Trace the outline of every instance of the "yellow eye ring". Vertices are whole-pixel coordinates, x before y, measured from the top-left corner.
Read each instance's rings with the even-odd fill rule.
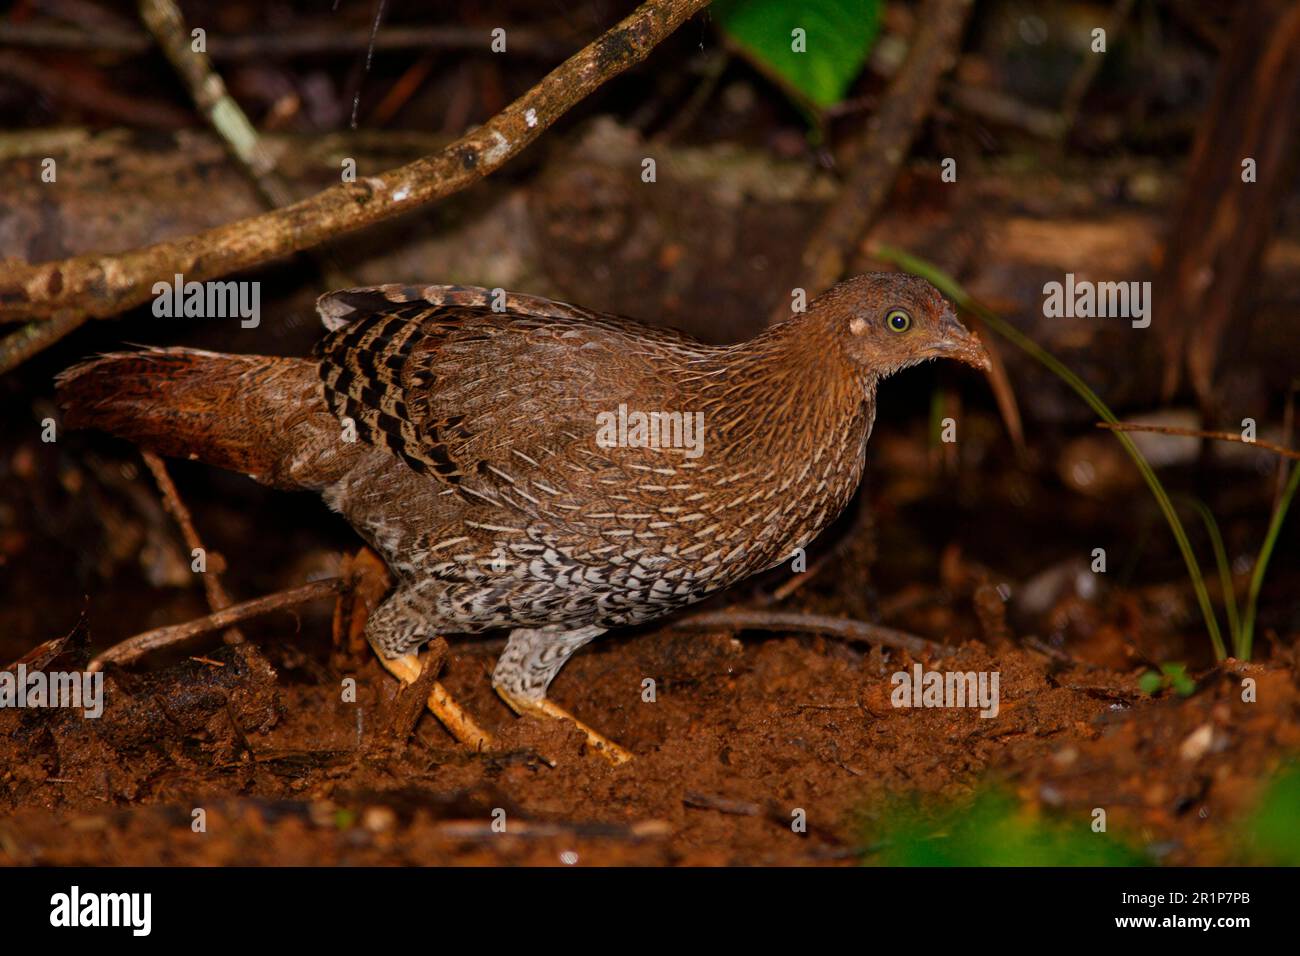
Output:
[[[888,328],[893,332],[902,333],[907,331],[911,328],[912,321],[911,317],[905,310],[896,308],[889,311],[885,318],[885,322]]]

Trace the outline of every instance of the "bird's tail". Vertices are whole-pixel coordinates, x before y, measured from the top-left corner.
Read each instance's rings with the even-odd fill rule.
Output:
[[[64,411],[64,424],[70,428],[96,428],[130,440],[162,455],[197,459],[282,487],[311,486],[296,465],[319,457],[307,453],[311,442],[334,444],[325,437],[337,430],[318,384],[314,363],[302,359],[226,354],[183,348],[151,349],[102,355],[69,368],[56,378],[58,399]]]

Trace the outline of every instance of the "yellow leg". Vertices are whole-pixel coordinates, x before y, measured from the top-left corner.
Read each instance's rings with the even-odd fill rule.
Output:
[[[581,721],[563,707],[544,698],[540,700],[529,700],[513,697],[501,687],[496,687],[497,692],[512,710],[521,715],[526,713],[553,719],[559,719],[571,721],[585,734],[588,744],[616,767],[633,759],[632,753]]]
[[[480,728],[473,718],[451,696],[441,682],[433,681],[426,706],[458,741],[478,751],[487,750],[495,743],[491,734]],[[421,664],[417,655],[412,653],[396,658],[387,658],[376,649],[376,655],[385,668],[405,685],[413,684],[421,674]]]

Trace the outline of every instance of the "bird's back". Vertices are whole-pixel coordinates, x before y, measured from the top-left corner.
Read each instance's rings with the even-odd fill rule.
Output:
[[[811,537],[842,508],[859,475],[867,411],[845,421],[830,443],[811,442],[794,463],[755,453],[751,423],[715,431],[720,408],[755,390],[731,360],[744,350],[709,347],[673,332],[530,297],[504,296],[495,311],[486,290],[390,287],[333,294],[320,305],[336,327],[317,349],[328,402],[343,422],[354,421],[360,439],[391,451],[391,460],[367,459],[325,494],[375,544],[403,576],[434,595],[448,630],[480,630],[490,627],[629,623],[658,616],[785,558],[796,536]],[[751,415],[763,419],[770,410],[756,404]]]
[[[826,408],[820,382],[784,385],[790,369],[760,353],[765,343],[728,348],[708,347],[678,333],[541,299],[462,287],[383,286],[328,294],[317,304],[329,331],[313,360],[227,355],[176,349],[106,355],[64,373],[59,390],[74,424],[102,427],[168,454],[201,458],[277,485],[317,489],[437,611],[443,631],[473,632],[499,626],[608,625],[651,619],[782,560],[837,515],[858,481],[871,410],[859,400]]]

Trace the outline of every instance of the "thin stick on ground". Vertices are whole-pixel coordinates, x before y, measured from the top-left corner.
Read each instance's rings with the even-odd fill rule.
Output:
[[[672,825],[666,821],[651,819],[628,824],[613,822],[530,821],[515,819],[509,825],[508,836],[518,838],[547,839],[557,837],[631,841],[656,840],[672,836]],[[432,829],[438,837],[457,840],[482,840],[494,842],[502,839],[502,833],[492,820],[449,820],[432,824]]]
[[[1147,432],[1234,442],[1257,447],[1289,459],[1300,460],[1300,451],[1260,439],[1247,439],[1236,432],[1210,431],[1172,426],[1119,422],[1098,422],[1095,427],[1118,432]]]
[[[689,17],[706,7],[710,0],[647,0],[617,25],[564,62],[511,105],[437,154],[379,174],[336,185],[298,203],[201,232],[117,254],[91,254],[36,264],[9,261],[0,266],[0,321],[43,322],[71,312],[74,327],[90,318],[111,316],[148,301],[154,284],[180,273],[190,281],[205,281],[289,255],[454,194],[489,175],[524,150],[566,112],[610,79],[636,64]],[[0,373],[8,371],[32,350],[10,350],[7,339],[0,343]]]
[[[390,745],[405,747],[409,740],[419,719],[424,712],[432,689],[449,653],[449,649],[445,639],[439,636],[430,642],[421,665],[420,675],[415,682],[401,688],[392,703],[388,731],[381,737]]]
[[[197,550],[205,555],[205,569],[201,574],[208,606],[215,613],[229,607],[232,602],[220,579],[220,560],[209,562],[215,556],[205,547],[195,528],[191,515],[180,496],[167,470],[165,463],[157,454],[147,450],[142,452],[142,457],[153,475],[163,497],[164,507],[176,522],[192,558]],[[237,628],[231,628],[226,633],[227,643],[243,643],[244,637]]]
[[[945,656],[952,653],[952,649],[912,634],[899,630],[852,619],[824,615],[787,612],[737,610],[698,613],[669,624],[673,630],[701,630],[727,628],[738,630],[784,631],[826,635],[851,643],[878,645],[901,649],[917,655]]]
[[[762,812],[762,808],[755,802],[739,800],[719,795],[709,794],[693,790],[686,790],[682,796],[682,802],[687,808],[710,810],[729,815],[744,816],[757,816]]]
[[[790,578],[784,582],[770,594],[770,603],[779,603],[785,600],[812,580],[834,560],[840,556],[841,547],[836,547],[820,556],[804,571]]]
[[[335,597],[344,586],[340,578],[329,578],[231,606],[204,617],[180,624],[166,626],[138,634],[115,645],[95,657],[87,667],[92,672],[100,670],[107,664],[126,664],[158,649],[175,645],[200,635],[228,628],[234,624],[278,610],[283,610],[317,600]]]

